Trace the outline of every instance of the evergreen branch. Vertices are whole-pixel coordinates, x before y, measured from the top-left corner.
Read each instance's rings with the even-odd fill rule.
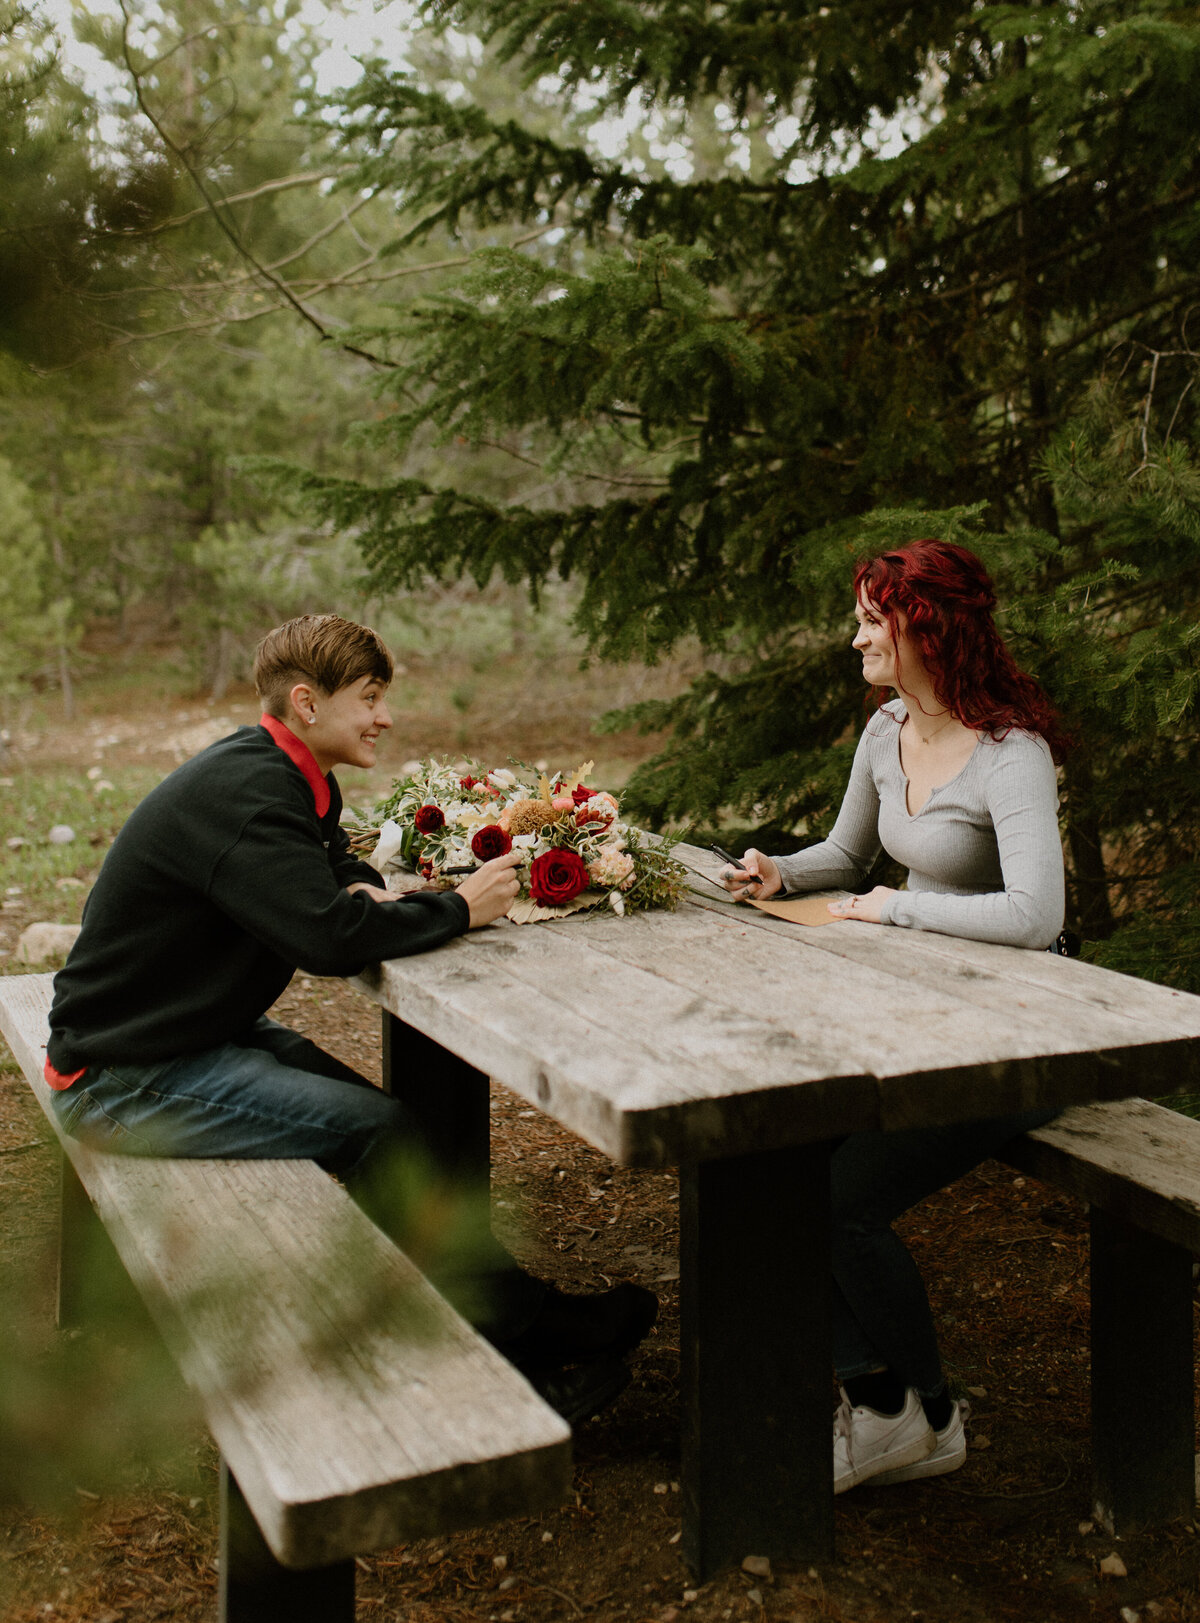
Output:
[[[244,19],[238,18],[226,21],[207,23],[201,28],[182,35],[167,49],[161,52],[156,56],[147,58],[145,64],[147,70],[159,69],[180,52],[187,52],[190,47],[220,32],[231,34],[238,32],[244,25]]]
[[[293,295],[287,284],[272,274],[246,246],[236,228],[226,217],[221,200],[211,196],[207,184],[181,145],[174,140],[147,101],[141,72],[133,62],[129,33],[131,21],[125,0],[118,0],[122,19],[121,40],[122,56],[131,78],[138,107],[167,149],[190,178],[215,224],[239,256],[326,342],[334,342],[332,335],[321,320]],[[389,367],[394,363],[355,346],[342,343],[337,347],[377,367]]]
[[[621,476],[605,474],[596,471],[563,469],[564,474],[574,479],[597,482],[610,485],[660,489],[669,487],[669,480],[665,478]],[[529,457],[509,446],[495,440],[483,439],[477,442],[486,447],[500,451],[518,461],[541,472],[548,472],[546,463]]]
[[[155,329],[131,331],[111,326],[101,328],[114,335],[107,346],[115,351],[137,345],[150,344],[169,339],[215,331],[228,327],[250,324],[281,313],[284,307],[278,304],[270,304],[259,310],[236,314],[225,311],[212,317],[182,322],[174,326]],[[87,358],[81,358],[56,368],[46,369],[44,375],[70,370]]]
[[[504,215],[523,221],[570,204],[576,228],[588,241],[608,229],[613,211],[623,215],[636,238],[645,239],[668,230],[679,240],[694,240],[699,233],[694,222],[711,217],[715,208],[732,217],[746,201],[762,200],[777,205],[800,190],[781,177],[765,183],[734,175],[683,185],[629,172],[615,163],[601,163],[580,147],[528,131],[513,120],[495,121],[478,107],[462,105],[401,75],[367,75],[339,104],[351,115],[342,137],[345,144],[364,141],[376,154],[360,162],[354,174],[359,184],[394,187],[422,211],[396,244],[403,248],[440,227],[453,231],[465,213],[482,225]]]
[[[1137,222],[1159,215],[1175,214],[1200,197],[1200,182],[1163,201],[1145,204],[1129,213],[1114,219],[1105,227],[1079,237],[1074,237],[1056,247],[1030,257],[1027,266],[1029,274],[1037,274],[1054,264],[1078,258],[1081,252],[1090,247],[1106,247],[1110,249],[1117,243],[1127,246],[1131,228]],[[934,302],[949,302],[965,297],[993,291],[1011,282],[1014,273],[1010,266],[986,278],[973,280],[951,289],[927,291],[922,297]]]
[[[355,264],[328,276],[292,280],[290,286],[308,297],[333,290],[377,285],[429,273],[470,266],[473,255],[467,254],[410,265],[400,265],[370,276],[361,273],[381,262],[381,250],[373,250]],[[255,281],[253,272],[211,282],[189,283],[162,282],[138,285],[103,294],[89,292],[84,295],[90,302],[102,303],[125,298],[130,294],[170,294],[178,296],[202,296],[211,292],[231,292]],[[269,268],[275,270],[308,252],[315,243],[348,222],[344,215],[327,230],[312,238],[297,251],[271,263]],[[513,239],[511,246],[517,248],[539,239],[556,227],[550,222]],[[271,313],[282,307],[276,304],[271,310],[257,314]]]
[[[1200,276],[1163,290],[1157,291],[1115,310],[1110,310],[1083,328],[1047,347],[1045,353],[1047,359],[1066,356],[1128,321],[1166,304],[1177,304],[1181,300],[1200,293]],[[989,386],[959,397],[948,410],[978,404],[995,392],[1009,389],[1023,381],[1024,373],[1015,372],[1000,380],[992,380]],[[1047,421],[1050,426],[1065,420],[1067,413],[1066,408]]]
[[[602,405],[596,408],[599,413],[612,419],[640,423],[648,427],[656,426],[661,420],[649,414],[626,406]],[[710,418],[692,415],[679,419],[703,430],[711,427]],[[766,438],[766,430],[752,428],[743,424],[737,430],[738,435],[753,438]]]
[[[281,177],[237,193],[226,195],[221,200],[224,206],[232,206],[301,187],[317,184],[327,180],[335,180],[346,174],[348,166],[334,168],[307,174]],[[99,238],[109,237],[116,240],[143,239],[159,235],[176,229],[208,214],[211,206],[206,202],[203,206],[146,227],[133,227],[122,229],[106,227],[97,232]]]
[[[635,4],[632,0],[588,0],[584,7],[567,0],[426,0],[426,13],[497,42],[502,62],[521,57],[528,82],[552,73],[572,88],[605,89],[602,105],[622,105],[632,94],[685,106],[699,96],[725,95],[740,118],[755,100],[788,109],[802,99],[806,134],[814,147],[822,145],[835,130],[860,126],[875,112],[886,118],[918,91],[932,52],[952,44],[952,8],[885,8],[890,74],[877,70],[879,18],[874,7],[808,7],[737,0],[716,7],[686,3]]]

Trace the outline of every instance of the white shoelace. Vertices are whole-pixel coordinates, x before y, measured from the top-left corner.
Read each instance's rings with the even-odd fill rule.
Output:
[[[840,1438],[845,1440],[847,1456],[850,1459],[851,1417],[851,1404],[849,1399],[843,1391],[842,1400],[835,1413],[833,1433],[835,1442]]]

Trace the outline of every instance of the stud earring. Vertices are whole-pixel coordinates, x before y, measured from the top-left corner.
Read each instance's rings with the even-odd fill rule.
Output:
[[[314,725],[317,719],[315,714],[310,714],[307,719],[308,725]]]

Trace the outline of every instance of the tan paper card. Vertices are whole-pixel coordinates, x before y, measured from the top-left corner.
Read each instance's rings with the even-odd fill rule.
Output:
[[[827,903],[842,896],[842,892],[826,892],[775,900],[751,901],[750,905],[764,912],[783,919],[810,927],[825,925],[842,921],[829,913]]]

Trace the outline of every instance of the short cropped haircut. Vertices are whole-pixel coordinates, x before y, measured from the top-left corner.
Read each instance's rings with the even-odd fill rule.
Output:
[[[256,689],[268,714],[285,720],[290,691],[298,683],[308,683],[328,695],[365,677],[373,677],[385,686],[391,682],[394,668],[392,657],[379,635],[372,629],[334,614],[300,616],[270,631],[256,648],[253,673]]]

